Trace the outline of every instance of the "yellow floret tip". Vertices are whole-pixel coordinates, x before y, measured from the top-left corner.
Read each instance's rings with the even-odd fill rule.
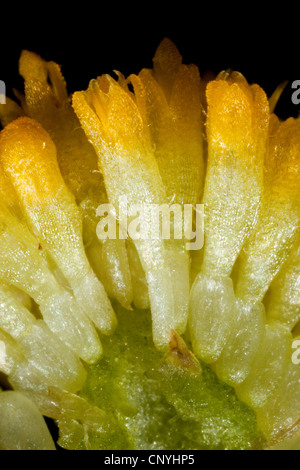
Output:
[[[8,124],[2,132],[0,138],[0,157],[1,163],[6,172],[15,183],[16,186],[22,188],[26,193],[25,197],[26,201],[30,205],[41,202],[47,202],[48,199],[56,195],[59,190],[64,183],[57,163],[56,148],[52,140],[49,135],[41,125],[33,119],[26,117],[22,117]]]

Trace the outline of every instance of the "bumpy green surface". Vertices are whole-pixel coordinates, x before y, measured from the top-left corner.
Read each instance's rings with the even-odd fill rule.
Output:
[[[108,414],[109,427],[101,434],[88,431],[89,447],[93,449],[124,450],[140,449],[157,450],[233,449],[260,449],[264,444],[258,432],[254,413],[237,399],[233,390],[219,381],[209,367],[202,364],[203,374],[185,372],[168,361],[154,348],[152,340],[150,314],[136,310],[130,312],[116,307],[119,323],[116,333],[109,337],[103,337],[104,354],[99,363],[88,368],[88,377],[81,394],[91,403],[104,410]],[[85,448],[83,441],[78,448]],[[63,444],[68,445],[67,438]]]

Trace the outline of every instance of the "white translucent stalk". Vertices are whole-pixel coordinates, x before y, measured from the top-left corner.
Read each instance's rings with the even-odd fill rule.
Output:
[[[23,291],[12,285],[8,286],[11,293],[27,310],[32,311],[34,308],[33,301],[31,297]]]
[[[264,406],[266,403],[277,390],[278,386],[282,380],[289,364],[291,360],[291,341],[292,337],[290,331],[285,327],[276,322],[272,323],[266,324],[264,337],[257,351],[257,355],[251,367],[251,370],[244,382],[235,388],[238,398],[246,403],[255,409]]]
[[[70,225],[70,221],[73,214],[68,214],[68,211],[59,207],[64,198],[57,195],[57,202],[48,206],[47,211],[45,211],[43,206],[25,209],[28,216],[28,220],[34,231],[38,227],[38,235],[43,245],[49,252],[57,264],[73,290],[75,298],[88,317],[92,320],[96,327],[104,334],[110,334],[114,329],[116,325],[116,318],[110,302],[103,286],[94,273],[87,259],[79,233],[75,233]]]
[[[185,250],[184,245],[180,242],[174,240],[166,243],[166,249],[168,261],[171,273],[171,278],[174,295],[174,301],[175,317],[178,319],[177,332],[182,335],[186,329],[188,319],[189,307],[190,285],[190,258],[189,253]]]
[[[189,330],[193,346],[193,350],[198,357],[209,363],[213,363],[219,358],[230,335],[230,333],[235,316],[235,298],[233,288],[232,280],[227,277],[212,278],[199,273],[193,285],[190,296]]]
[[[137,249],[142,266],[145,272],[151,309],[152,321],[152,330],[154,343],[158,349],[165,350],[170,340],[172,329],[176,331],[181,329],[180,317],[175,317],[176,310],[174,305],[173,288],[170,266],[165,257],[165,246],[163,240],[148,240],[136,241],[135,245]]]
[[[7,377],[9,383],[13,389],[27,396],[38,408],[40,412],[44,415],[54,419],[72,421],[77,418],[82,425],[87,425],[97,431],[107,424],[105,413],[98,408],[89,404],[82,398],[68,390],[65,390],[53,384],[53,380],[35,367],[32,362],[26,359],[21,351],[20,345],[6,333],[0,329],[0,372],[4,372]]]
[[[299,395],[300,371],[299,363],[293,362],[293,353],[296,351],[292,349],[292,341],[290,347],[290,359],[285,370],[283,379],[277,387],[276,392],[266,403],[262,408],[257,409],[256,413],[258,425],[269,441],[274,445],[282,440],[284,431],[287,438],[290,437],[289,446],[292,450],[292,436],[298,434],[299,430],[300,396]],[[295,449],[299,450],[299,437],[294,444],[298,444]],[[300,335],[292,340],[300,341]]]
[[[215,370],[219,378],[231,386],[235,386],[243,382],[247,377],[252,369],[253,362],[262,343],[265,331],[265,312],[263,304],[259,303],[254,305],[245,303],[238,299],[235,305],[235,313],[231,319],[229,336],[221,354],[215,365]]]
[[[75,300],[73,296],[62,288],[50,271],[43,250],[39,250],[39,243],[29,231],[27,227],[10,214],[4,206],[0,204],[0,221],[2,225],[2,230],[0,234],[0,246],[2,253],[0,260],[0,276],[2,280],[24,291],[34,299],[39,306],[44,320],[52,331],[80,357],[88,362],[94,362],[99,358],[102,348],[96,331]]]
[[[269,319],[278,320],[292,330],[296,326],[300,319],[300,244],[298,239],[287,261],[283,266],[271,284],[268,294],[267,314]]]
[[[78,304],[70,294],[62,290],[56,290],[56,293],[50,297],[42,297],[38,296],[36,300],[39,305],[43,318],[50,329],[78,355],[82,359],[88,363],[95,363],[100,357],[102,353],[102,346],[98,335],[94,327],[91,323],[89,319],[78,306]]]
[[[111,334],[114,330],[117,324],[117,320],[109,299],[103,285],[96,276],[93,270],[90,267],[89,269],[82,278],[72,279],[71,286],[77,301],[82,308],[85,306],[86,315],[90,318],[98,329],[104,334]],[[88,299],[92,299],[90,304]]]
[[[70,391],[78,391],[82,386],[86,376],[86,373],[80,361],[70,349],[55,335],[51,332],[43,320],[36,320],[34,316],[16,299],[15,299],[7,287],[1,285],[0,290],[0,327],[13,338],[15,339],[21,351],[31,364],[46,378],[47,382]]]
[[[19,348],[15,340],[11,336],[6,333],[0,328],[0,371],[6,375],[11,374],[16,368],[18,364],[24,360],[24,357]]]
[[[133,299],[133,292],[130,268],[125,241],[117,239],[115,240],[108,239],[101,241],[94,240],[90,245],[85,248],[91,265],[96,274],[102,283],[109,297],[115,299],[125,308],[130,310]],[[96,231],[96,224],[95,226],[95,233]]]
[[[271,283],[288,257],[295,242],[300,221],[298,211],[288,203],[284,203],[280,204],[280,209],[271,201],[266,204],[264,212],[260,218],[255,231],[247,242],[240,256],[238,264],[237,282],[235,288],[236,295],[253,303],[262,301]]]
[[[143,309],[149,309],[150,305],[148,287],[144,271],[142,267],[141,262],[134,244],[131,240],[127,240],[127,249],[129,262],[130,266],[132,283],[133,295],[133,303],[136,308]]]
[[[95,181],[95,178],[88,177],[83,185],[87,188],[88,195],[78,204],[83,216],[83,235],[85,247],[89,261],[98,277],[104,286],[109,297],[115,299],[123,306],[127,309],[130,309],[133,298],[130,269],[126,247],[126,241],[118,238],[102,240],[97,237],[97,225],[99,221],[97,214],[97,209],[100,205],[108,203],[102,176],[101,174],[101,179]],[[89,175],[94,175],[96,170],[89,168]],[[95,167],[98,169],[97,162]],[[72,163],[71,170],[73,167],[73,160]],[[66,174],[62,171],[63,176]]]
[[[16,391],[0,392],[0,449],[7,450],[55,450],[55,445],[42,415],[34,403],[28,398],[21,393]]]

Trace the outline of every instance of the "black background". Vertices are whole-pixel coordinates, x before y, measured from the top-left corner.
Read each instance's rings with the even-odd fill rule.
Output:
[[[260,83],[269,96],[281,81],[290,80],[276,111],[283,117],[298,114],[299,108],[291,103],[291,83],[300,78],[300,7],[287,3],[261,3],[257,5],[252,2],[226,3],[183,2],[169,3],[165,2],[115,3],[82,1],[74,3],[40,3],[35,6],[16,4],[1,5],[0,11],[0,37],[1,43],[0,66],[0,78],[6,82],[8,96],[12,96],[12,88],[22,89],[22,81],[18,75],[18,59],[22,48],[37,52],[47,60],[54,60],[60,64],[70,92],[87,87],[89,80],[103,73],[111,73],[115,68],[125,74],[136,73],[143,67],[151,67],[152,58],[159,43],[166,36],[174,41],[182,54],[185,63],[197,63],[202,74],[208,70],[216,72],[229,68],[242,72],[250,82]]]

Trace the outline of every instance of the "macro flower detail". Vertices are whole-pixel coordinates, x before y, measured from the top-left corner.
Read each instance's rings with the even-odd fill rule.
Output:
[[[200,78],[196,68],[190,69],[181,65],[177,50],[171,50],[177,74],[173,84],[171,70],[165,70],[166,55],[170,52],[163,42],[154,60],[154,74],[146,70],[142,71],[140,76],[130,76],[135,92],[130,92],[123,77],[116,81],[107,75],[91,81],[87,92],[76,92],[73,97],[73,105],[80,121],[99,157],[99,166],[102,172],[110,201],[117,207],[119,197],[126,195],[130,204],[137,203],[163,204],[170,201],[174,202],[195,204],[200,196],[203,178],[203,164],[201,130]],[[142,240],[135,243],[145,274],[149,291],[150,305],[153,318],[153,335],[155,344],[163,349],[168,344],[170,328],[183,333],[186,327],[188,310],[189,272],[189,258],[182,246],[177,242],[166,244],[160,240],[150,242]],[[169,105],[162,87],[156,77],[157,67],[160,70],[164,86],[171,95]],[[162,324],[161,311],[164,311],[164,327]],[[183,90],[187,90],[186,96],[182,96]],[[186,148],[185,142],[189,142],[190,148]],[[174,134],[178,138],[174,142]],[[120,220],[123,214],[118,214]],[[153,120],[151,114],[156,115]]]
[[[152,67],[126,77],[120,72],[91,79],[87,88],[69,95],[60,67],[24,49],[19,60],[19,71],[24,80],[24,93],[15,91],[18,103],[8,98],[0,107],[0,195],[0,420],[0,449],[41,449],[160,450],[300,448],[300,367],[293,358],[300,339],[300,216],[299,195],[300,155],[300,118],[279,119],[274,111],[282,86],[269,98],[259,84],[250,84],[240,72],[226,70],[205,82],[196,65],[186,64],[173,42],[165,38],[156,50]],[[167,207],[169,236],[146,237],[141,228],[143,222],[148,229],[154,221],[146,211],[135,220],[136,207]],[[198,204],[204,209],[204,245],[192,251],[188,243],[198,230]],[[98,236],[109,217],[115,221],[115,237]],[[60,436],[55,444],[43,416],[54,420]],[[140,237],[133,237],[130,226],[140,227]]]

